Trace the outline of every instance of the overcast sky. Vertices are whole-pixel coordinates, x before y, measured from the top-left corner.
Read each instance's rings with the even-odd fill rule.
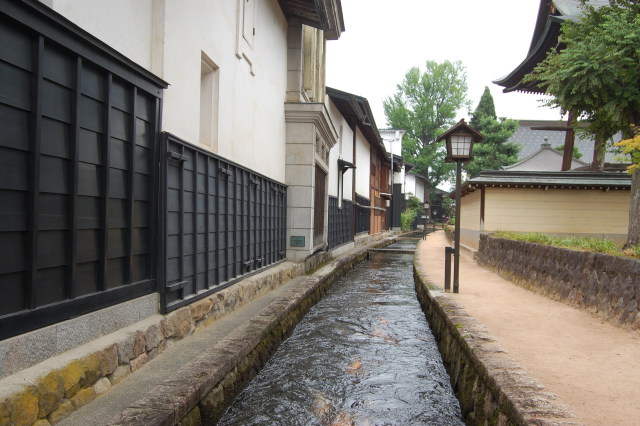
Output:
[[[460,60],[467,69],[468,95],[474,110],[486,86],[489,86],[494,99],[498,116],[519,119],[560,119],[560,111],[541,107],[538,95],[517,93],[502,94],[502,88],[491,82],[512,71],[526,56],[531,40],[540,0],[341,0],[346,30],[338,40],[327,42],[327,86],[367,98],[373,111],[377,126],[381,128],[387,127],[382,105],[383,100],[395,93],[397,85],[412,66],[419,66],[422,71],[427,60]],[[469,117],[462,110],[456,119]]]

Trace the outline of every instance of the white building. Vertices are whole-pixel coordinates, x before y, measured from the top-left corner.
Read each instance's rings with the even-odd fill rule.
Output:
[[[0,354],[12,353],[11,360],[0,356],[0,378],[141,320],[188,306],[261,270],[287,259],[299,261],[329,244],[328,212],[330,153],[337,144],[339,157],[349,160],[349,129],[341,129],[328,113],[324,78],[326,41],[338,39],[344,29],[340,0],[85,0],[1,1],[0,9],[0,119],[0,214],[5,225],[0,231],[0,282]],[[344,185],[340,199],[352,199],[354,188]],[[119,314],[101,317],[105,307]]]

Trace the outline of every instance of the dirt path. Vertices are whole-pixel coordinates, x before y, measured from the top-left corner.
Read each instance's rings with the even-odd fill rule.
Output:
[[[560,401],[570,407],[576,416],[575,420],[590,425],[640,425],[640,333],[627,331],[604,322],[589,313],[549,299],[521,288],[476,264],[470,254],[462,254],[460,264],[460,293],[454,296],[469,314],[485,326],[490,333],[519,365],[545,385],[546,390],[558,395]],[[424,266],[430,281],[443,287],[444,275],[444,246],[449,245],[442,230],[429,235],[426,242],[420,244],[417,255]]]

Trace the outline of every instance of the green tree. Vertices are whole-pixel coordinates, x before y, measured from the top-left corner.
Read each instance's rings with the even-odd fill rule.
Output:
[[[490,117],[497,118],[494,101],[489,89],[486,85],[485,88],[477,107],[476,108],[469,123],[469,125],[479,131],[480,127],[480,118],[488,116]]]
[[[583,16],[575,22],[565,21],[562,26],[562,36],[563,48],[551,52],[528,79],[539,83],[553,98],[550,103],[566,111],[572,110],[581,118],[594,125],[593,134],[602,141],[605,130],[619,129],[628,137],[637,136],[640,121],[640,3],[636,0],[611,0],[609,5],[598,8],[583,4]],[[640,174],[637,170],[632,173],[631,199],[629,218],[629,226],[626,246],[637,246],[640,242]]]
[[[493,98],[487,86],[484,92],[476,109],[472,115],[470,125],[485,136],[485,140],[475,145],[473,149],[474,160],[465,165],[465,169],[470,178],[476,177],[483,170],[498,170],[517,161],[520,146],[516,143],[509,143],[509,139],[518,128],[518,121],[503,118],[497,119]]]
[[[384,100],[383,105],[388,124],[392,127],[408,130],[403,139],[402,153],[405,160],[413,164],[417,173],[427,177],[432,187],[449,180],[453,171],[453,165],[444,161],[446,154],[444,144],[435,142],[436,138],[455,123],[456,114],[459,109],[468,106],[466,74],[465,69],[460,61],[453,62],[447,61],[441,63],[427,60],[425,72],[421,72],[418,67],[412,67],[406,74],[403,82],[398,85],[396,94]]]

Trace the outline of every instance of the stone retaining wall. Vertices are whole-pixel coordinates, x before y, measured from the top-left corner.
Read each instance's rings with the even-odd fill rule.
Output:
[[[640,329],[640,260],[595,253],[583,252],[524,242],[497,238],[482,234],[476,260],[479,264],[518,284],[549,297],[590,311],[611,322],[633,329]]]
[[[417,263],[414,266],[414,277],[417,296],[437,342],[446,369],[449,374],[454,392],[460,403],[463,419],[467,425],[578,425],[571,420],[572,415],[567,408],[559,405],[555,400],[555,395],[545,392],[543,386],[514,362],[488,333],[484,327],[478,323],[457,304],[450,293],[444,293],[428,283],[424,281],[425,274]]]
[[[107,391],[126,377],[163,352],[167,346],[191,334],[196,328],[207,325],[248,302],[272,290],[287,280],[304,273],[304,265],[287,262],[250,277],[232,286],[164,316],[155,315],[84,345],[0,380],[0,425],[33,425],[43,426],[56,423],[71,413]]]
[[[320,256],[324,265],[319,267],[316,262],[291,263],[285,262],[243,280],[208,297],[163,316],[155,315],[0,380],[0,425],[43,426],[57,423],[74,411],[92,401],[164,351],[166,347],[193,333],[199,327],[205,327],[228,313],[272,290],[290,279],[304,275],[310,267],[319,268],[296,289],[296,294],[289,300],[283,300],[267,314],[247,326],[240,327],[211,349],[211,356],[198,364],[190,364],[169,383],[160,387],[150,401],[139,401],[149,414],[130,409],[122,421],[113,424],[170,424],[172,418],[176,423],[186,416],[187,424],[196,417],[196,410],[205,425],[220,415],[247,381],[252,378],[307,311],[337,279],[367,256],[366,248],[330,261],[328,255]],[[392,243],[393,239],[381,240],[380,235],[370,239],[380,245]],[[199,371],[190,376],[189,367]],[[247,339],[247,333],[252,333],[254,339]],[[157,423],[159,414],[165,420]],[[184,381],[177,380],[184,373]],[[154,411],[153,406],[164,408]]]

